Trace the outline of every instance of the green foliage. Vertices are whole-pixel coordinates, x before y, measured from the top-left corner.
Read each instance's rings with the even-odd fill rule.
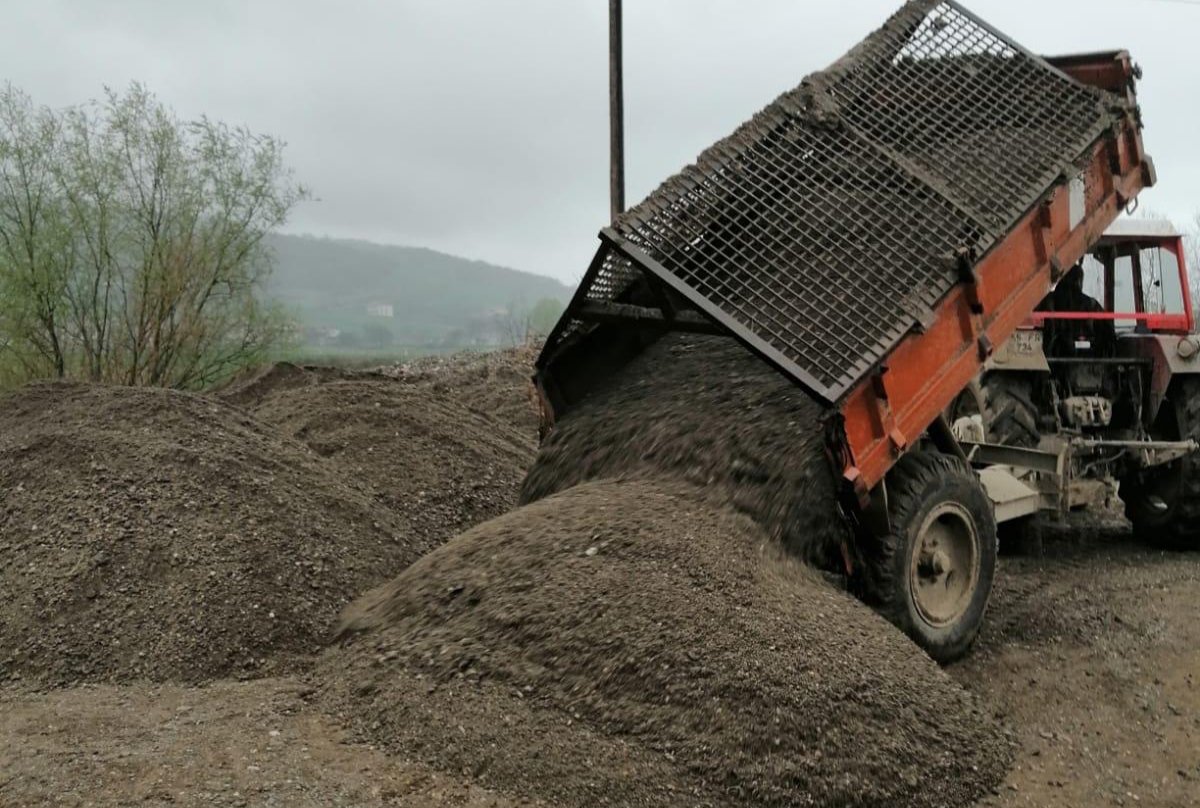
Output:
[[[28,96],[8,85],[0,95],[0,384],[47,376],[74,377],[129,384],[192,387],[207,385],[290,341],[293,330],[280,305],[262,302],[271,266],[264,239],[307,194],[282,164],[283,142],[209,120],[184,122],[137,83],[123,94],[108,90],[103,101],[61,111],[35,107]]]
[[[530,332],[540,337],[544,337],[548,335],[558,321],[565,309],[565,305],[562,300],[551,298],[542,298],[537,301],[532,308],[529,315]]]

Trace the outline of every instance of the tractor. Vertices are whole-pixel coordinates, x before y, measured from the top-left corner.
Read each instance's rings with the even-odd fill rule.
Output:
[[[977,442],[974,461],[1006,460],[1045,494],[1034,520],[1060,516],[1071,510],[1112,503],[1117,495],[1137,535],[1156,544],[1179,549],[1200,548],[1200,460],[1194,452],[1200,437],[1200,338],[1197,334],[1182,236],[1166,221],[1126,218],[1117,220],[1080,262],[1067,271],[1033,314],[988,360],[982,373],[955,401],[950,416],[955,432],[967,446]],[[1038,474],[1034,455],[1004,457],[998,446],[1037,450],[1054,457],[1055,474]]]
[[[600,244],[565,312],[545,342],[534,378],[546,433],[604,380],[667,332],[697,332],[735,339],[819,404],[826,453],[845,524],[840,549],[842,571],[861,596],[940,662],[966,654],[983,622],[996,568],[998,525],[1025,524],[1119,492],[1138,531],[1187,543],[1200,510],[1200,463],[1194,456],[1200,419],[1200,365],[1179,237],[1155,224],[1112,225],[1157,178],[1142,141],[1143,122],[1135,88],[1141,73],[1126,50],[1041,58],[952,0],[911,0],[834,64],[784,93],[599,233]]]

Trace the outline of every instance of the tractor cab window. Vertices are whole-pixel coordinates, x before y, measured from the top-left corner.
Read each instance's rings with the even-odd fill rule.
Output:
[[[1185,312],[1184,294],[1181,286],[1178,260],[1173,252],[1160,246],[1151,246],[1130,242],[1101,250],[1084,258],[1083,265],[1085,274],[1084,291],[1091,297],[1103,302],[1105,310],[1119,314],[1123,313],[1156,315],[1167,314],[1181,315]],[[1148,330],[1147,319],[1119,318],[1113,323],[1117,331]],[[1111,265],[1111,288],[1106,289],[1105,264]]]
[[[1142,249],[1138,253],[1141,267],[1144,307],[1145,312],[1152,314],[1185,314],[1184,296],[1181,282],[1178,261],[1175,255],[1169,250],[1157,246]]]
[[[1141,296],[1135,278],[1133,258],[1128,253],[1115,256],[1113,267],[1113,282],[1112,299],[1108,310],[1118,313],[1136,313],[1142,310],[1139,300]],[[1137,319],[1116,319],[1114,323],[1116,331],[1133,331],[1138,327]]]
[[[1105,303],[1104,278],[1104,264],[1091,254],[1085,256],[1081,263],[1084,275],[1083,292],[1088,296],[1101,303]]]

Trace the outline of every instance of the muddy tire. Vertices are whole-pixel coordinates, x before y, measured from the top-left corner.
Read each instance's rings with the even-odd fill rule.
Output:
[[[981,416],[987,441],[991,443],[1026,448],[1036,448],[1040,440],[1038,411],[1032,400],[1032,380],[1025,374],[990,372],[981,379],[974,379],[956,399],[947,412],[947,418],[952,424],[958,418],[977,414]]]
[[[992,507],[977,476],[965,463],[951,456],[913,450],[900,459],[887,479],[890,529],[888,535],[867,537],[863,542],[862,583],[864,599],[917,643],[935,660],[946,664],[968,652],[982,624],[993,584],[997,553],[997,534]]]
[[[1152,545],[1175,550],[1200,550],[1200,458],[1193,454],[1156,470],[1122,480],[1119,492],[1136,537]],[[1174,382],[1155,427],[1155,437],[1170,440],[1200,440],[1200,378],[1179,377]]]

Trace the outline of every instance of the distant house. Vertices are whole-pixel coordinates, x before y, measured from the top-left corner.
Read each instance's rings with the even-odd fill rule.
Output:
[[[392,304],[378,303],[370,303],[366,305],[366,315],[373,317],[394,318],[394,307]]]

